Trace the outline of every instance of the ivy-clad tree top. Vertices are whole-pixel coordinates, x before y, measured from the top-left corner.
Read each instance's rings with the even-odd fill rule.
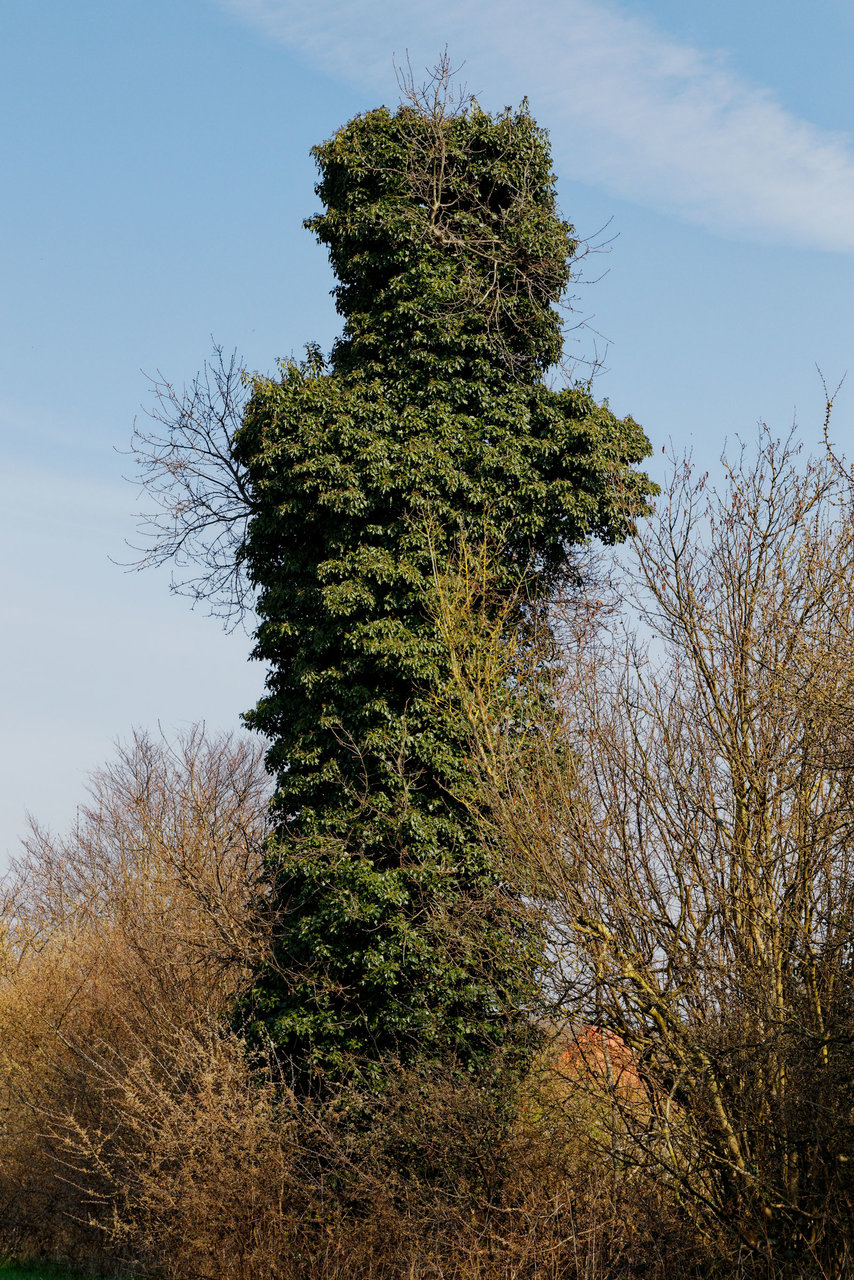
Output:
[[[587,539],[620,540],[646,508],[653,486],[635,467],[650,451],[641,427],[596,403],[587,387],[550,388],[544,376],[561,354],[560,302],[577,242],[557,213],[548,140],[525,108],[491,117],[473,103],[455,113],[414,100],[393,114],[384,108],[359,117],[315,150],[324,210],[307,223],[329,250],[345,329],[327,361],[312,347],[305,362],[284,364],[278,379],[257,378],[234,449],[254,511],[241,554],[258,593],[257,656],[269,665],[266,694],[246,719],[271,739],[270,763],[277,775],[278,840],[270,859],[278,952],[255,983],[254,1022],[292,1057],[320,1071],[343,1071],[350,1062],[449,1048],[460,1061],[480,1061],[523,1025],[531,951],[505,893],[495,851],[485,848],[457,795],[465,757],[464,731],[447,712],[448,663],[429,603],[436,573],[449,566],[462,541],[488,545],[497,556],[491,593],[497,608],[524,579],[528,599],[545,598],[566,573],[572,546]]]
[[[566,546],[594,535],[607,542],[622,539],[651,492],[647,478],[632,468],[651,451],[642,429],[630,418],[618,420],[582,386],[552,391],[541,375],[560,358],[562,343],[560,303],[577,245],[570,225],[558,217],[548,139],[525,109],[493,118],[473,103],[467,112],[446,115],[406,105],[393,115],[385,107],[358,117],[313,151],[322,175],[316,191],[327,208],[305,223],[327,247],[338,281],[335,298],[346,324],[327,364],[314,346],[304,364],[286,363],[280,380],[259,379],[237,448],[257,487],[301,508],[308,502],[339,517],[354,516],[363,535],[369,507],[378,504],[380,535],[398,546],[402,530],[386,517],[422,523],[425,516],[454,536],[464,527],[471,536],[503,529],[515,543],[510,552],[563,563]]]
[[[577,249],[572,227],[557,216],[548,140],[525,110],[492,118],[473,103],[467,112],[449,115],[408,105],[392,115],[385,107],[358,118],[313,151],[322,175],[317,191],[327,208],[306,223],[327,246],[338,281],[337,302],[346,320],[346,335],[335,351],[335,367],[387,368],[389,362],[403,361],[407,382],[437,376],[435,357],[450,360],[449,383],[458,377],[459,359],[483,360],[482,377],[490,364],[528,371],[545,369],[560,358],[561,321],[555,308],[569,281],[569,262]],[[434,358],[423,365],[419,356],[429,350]]]

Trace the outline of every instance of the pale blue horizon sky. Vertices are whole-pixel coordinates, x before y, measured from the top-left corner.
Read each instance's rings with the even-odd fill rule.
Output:
[[[27,810],[60,829],[72,820],[88,774],[135,725],[168,731],[198,719],[231,729],[260,692],[264,672],[246,660],[250,644],[169,594],[165,574],[129,575],[118,569],[138,499],[121,477],[133,418],[149,400],[143,371],[188,381],[217,341],[260,370],[315,339],[327,348],[338,330],[326,257],[300,224],[317,207],[310,147],[358,112],[398,98],[392,59],[409,52],[417,69],[448,45],[468,85],[491,110],[527,95],[537,120],[550,129],[563,210],[585,238],[607,223],[614,245],[588,269],[604,278],[581,289],[581,313],[610,343],[598,393],[645,424],[661,468],[661,447],[671,441],[713,467],[728,437],[750,436],[759,417],[784,432],[797,412],[806,440],[815,440],[823,406],[816,362],[834,383],[852,365],[854,258],[854,103],[850,88],[854,19],[852,0],[815,0],[807,13],[792,0],[721,0],[714,6],[687,6],[672,0],[528,0],[437,0],[429,7],[393,0],[151,0],[143,6],[128,0],[11,0],[0,17],[2,305],[0,312],[0,439],[7,490],[2,515],[4,598],[0,828],[0,857],[14,849]],[[843,447],[850,444],[854,375],[839,401],[834,430]]]

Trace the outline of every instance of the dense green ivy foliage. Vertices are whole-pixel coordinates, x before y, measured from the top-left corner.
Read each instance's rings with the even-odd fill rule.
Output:
[[[371,1064],[448,1054],[470,1070],[530,1038],[531,935],[501,878],[500,857],[483,842],[460,798],[466,735],[444,695],[449,663],[428,603],[436,571],[450,564],[461,539],[499,549],[493,596],[498,603],[524,578],[528,594],[545,598],[565,574],[569,547],[589,538],[620,540],[645,505],[652,486],[634,467],[650,450],[640,426],[595,403],[587,387],[551,390],[543,377],[562,352],[559,302],[576,248],[571,227],[557,216],[548,140],[524,108],[492,118],[474,105],[453,115],[408,104],[393,114],[384,108],[358,117],[316,150],[324,210],[307,224],[330,251],[345,328],[327,361],[311,347],[306,362],[283,364],[278,380],[257,379],[234,452],[250,481],[256,511],[243,549],[249,573],[260,593],[256,656],[270,665],[266,694],[246,720],[273,741],[268,759],[277,777],[278,834],[268,858],[276,940],[272,960],[257,976],[251,1008],[255,1035],[268,1035],[305,1078],[369,1070]]]

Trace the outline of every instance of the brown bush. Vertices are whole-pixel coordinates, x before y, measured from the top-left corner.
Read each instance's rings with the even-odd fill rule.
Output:
[[[96,1187],[81,1185],[65,1164],[63,1144],[70,1129],[99,1137],[122,1127],[121,1102],[129,1075],[144,1061],[153,1062],[186,1030],[227,1011],[263,940],[249,913],[250,897],[257,891],[269,785],[258,746],[228,737],[209,739],[196,728],[172,746],[138,734],[111,766],[93,776],[90,794],[69,837],[57,838],[34,825],[21,860],[12,866],[3,904],[0,986],[0,1239],[5,1249],[95,1260],[102,1256],[102,1205]]]
[[[344,1092],[321,1103],[297,1098],[283,1086],[277,1068],[248,1061],[241,1041],[213,1027],[205,1034],[185,1034],[173,1043],[168,1060],[138,1061],[122,1082],[120,1136],[69,1124],[64,1131],[63,1153],[78,1184],[110,1208],[103,1218],[109,1249],[135,1266],[176,1277],[238,1279],[271,1275],[286,1280],[414,1279],[515,1280],[629,1275],[637,1263],[649,1277],[670,1277],[675,1260],[691,1261],[696,1241],[661,1190],[602,1156],[599,1145],[588,1140],[589,1119],[555,1090],[551,1065],[532,1076],[523,1098],[513,1098],[453,1073],[400,1073],[380,1098]]]

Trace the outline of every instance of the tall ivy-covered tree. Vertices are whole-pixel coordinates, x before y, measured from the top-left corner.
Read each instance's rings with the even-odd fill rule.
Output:
[[[269,666],[265,694],[246,721],[270,739],[277,829],[267,858],[274,941],[271,960],[257,975],[248,1009],[253,1035],[270,1039],[304,1079],[370,1071],[371,1064],[445,1055],[474,1070],[498,1051],[524,1053],[531,1031],[528,1009],[532,939],[503,882],[499,857],[485,844],[460,797],[466,735],[447,708],[448,660],[429,600],[434,582],[465,540],[497,549],[490,598],[497,611],[523,580],[529,602],[545,601],[565,574],[572,546],[588,539],[620,540],[646,505],[653,486],[635,467],[650,451],[636,422],[617,418],[582,385],[553,390],[545,377],[562,352],[560,304],[577,247],[571,227],[558,216],[548,140],[526,108],[489,116],[473,101],[456,110],[415,98],[393,113],[383,107],[356,118],[315,150],[323,210],[306,223],[330,252],[344,328],[328,359],[311,347],[306,362],[283,364],[276,379],[255,378],[232,458],[252,513],[240,553],[259,597],[255,655]]]

